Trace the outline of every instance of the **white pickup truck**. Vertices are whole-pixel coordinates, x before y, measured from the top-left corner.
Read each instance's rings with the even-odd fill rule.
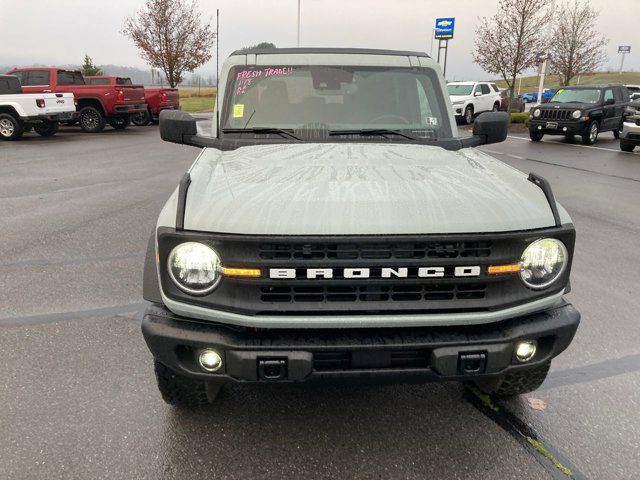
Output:
[[[70,93],[50,93],[24,94],[19,81],[17,77],[10,75],[0,75],[0,140],[15,140],[20,138],[24,132],[33,128],[40,136],[52,136],[58,131],[59,121],[70,120],[76,115],[74,96]]]

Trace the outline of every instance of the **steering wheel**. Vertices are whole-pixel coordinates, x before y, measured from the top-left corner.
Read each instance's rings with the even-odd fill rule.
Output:
[[[392,114],[386,114],[375,118],[375,119],[371,120],[372,123],[385,123],[380,121],[382,120],[387,119],[393,119],[398,120],[402,123],[410,126],[410,122],[405,118],[398,115]]]

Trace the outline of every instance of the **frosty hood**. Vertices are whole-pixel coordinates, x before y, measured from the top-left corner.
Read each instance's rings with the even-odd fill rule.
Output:
[[[190,230],[223,233],[266,235],[302,235],[439,234],[516,231],[555,226],[553,214],[542,190],[528,180],[525,174],[477,150],[448,151],[436,146],[398,144],[306,143],[250,146],[231,151],[205,149],[190,170],[191,181],[186,200],[184,228]],[[570,221],[564,209],[559,208],[563,223]]]

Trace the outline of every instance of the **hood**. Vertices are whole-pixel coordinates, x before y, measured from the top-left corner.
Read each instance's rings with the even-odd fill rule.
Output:
[[[316,235],[425,234],[516,231],[554,226],[553,215],[543,192],[522,173],[477,150],[448,151],[436,146],[393,144],[310,144],[252,145],[232,151],[205,149],[190,170],[192,182],[187,193],[184,229],[222,233],[276,235]]]

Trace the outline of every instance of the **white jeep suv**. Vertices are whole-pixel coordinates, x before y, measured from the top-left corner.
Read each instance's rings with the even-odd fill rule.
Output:
[[[452,82],[447,85],[449,95],[452,103],[455,116],[457,120],[461,120],[465,124],[469,124],[473,122],[474,117],[483,112],[488,111],[499,111],[500,105],[500,92],[495,83],[485,82]]]

